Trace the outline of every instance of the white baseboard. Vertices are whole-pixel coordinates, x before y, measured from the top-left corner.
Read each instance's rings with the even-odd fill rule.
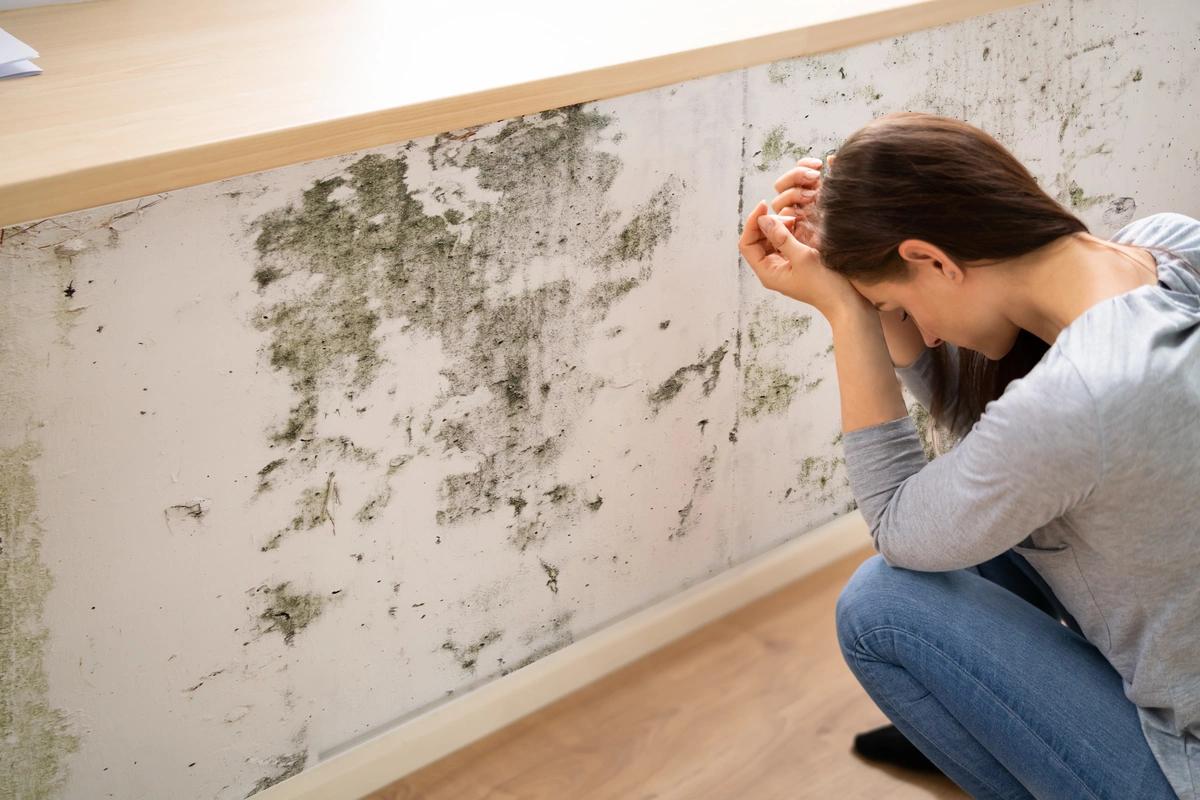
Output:
[[[361,743],[255,795],[256,800],[357,800],[460,748],[467,745],[673,641],[702,626],[870,544],[870,536],[863,517],[854,510],[769,551],[573,643]]]

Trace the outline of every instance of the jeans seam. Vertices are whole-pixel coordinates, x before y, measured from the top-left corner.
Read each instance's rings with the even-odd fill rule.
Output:
[[[885,700],[881,700],[882,703],[890,708],[894,714],[904,718],[921,736],[931,746],[965,772],[974,778],[997,797],[1002,799],[1007,796],[992,784],[955,758],[952,754],[936,744],[927,736],[919,731],[919,727],[895,705]],[[911,702],[914,703],[932,695],[931,691],[922,697]]]
[[[856,637],[852,646],[856,657],[866,656],[873,659],[872,653],[864,651],[860,653],[860,641],[869,634],[885,630],[893,631],[920,641],[939,654],[950,664],[990,695],[1010,716],[1021,724],[1036,740],[1040,742],[1053,757],[1076,781],[1089,797],[1101,800],[1083,781],[1081,777],[1067,764],[1051,746],[985,684],[973,675],[943,650],[919,635],[898,627],[885,625],[876,627],[863,632]]]

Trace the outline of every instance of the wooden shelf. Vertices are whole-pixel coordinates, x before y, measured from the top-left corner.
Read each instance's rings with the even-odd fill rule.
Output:
[[[753,6],[722,0],[697,3],[611,0],[600,7],[567,6],[547,0],[411,4],[387,0],[203,0],[96,0],[0,12],[0,26],[39,51],[43,75],[0,81],[0,226],[16,223],[600,98],[612,97],[791,57],[839,49],[1030,2],[1026,0],[846,0]]]

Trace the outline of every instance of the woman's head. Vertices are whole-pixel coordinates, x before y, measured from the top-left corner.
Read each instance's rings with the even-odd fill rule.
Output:
[[[1011,271],[985,269],[1012,263],[1071,234],[1088,232],[1086,225],[1043,191],[1025,167],[1003,146],[983,131],[957,119],[915,112],[901,112],[878,118],[852,134],[838,150],[822,178],[819,203],[814,209],[813,223],[818,229],[823,263],[847,277],[865,297],[886,309],[902,308],[910,314],[932,347],[942,339],[998,360],[1011,350],[1020,332],[1000,304],[997,281],[1009,279]]]

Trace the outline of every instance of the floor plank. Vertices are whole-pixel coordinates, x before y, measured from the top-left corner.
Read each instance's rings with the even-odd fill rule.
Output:
[[[366,800],[758,800],[836,797],[840,800],[963,798],[968,796],[943,776],[877,766],[850,753],[854,733],[889,722],[850,673],[837,647],[833,615],[837,596],[856,567],[875,552],[868,547],[723,617],[532,714],[373,793]]]

